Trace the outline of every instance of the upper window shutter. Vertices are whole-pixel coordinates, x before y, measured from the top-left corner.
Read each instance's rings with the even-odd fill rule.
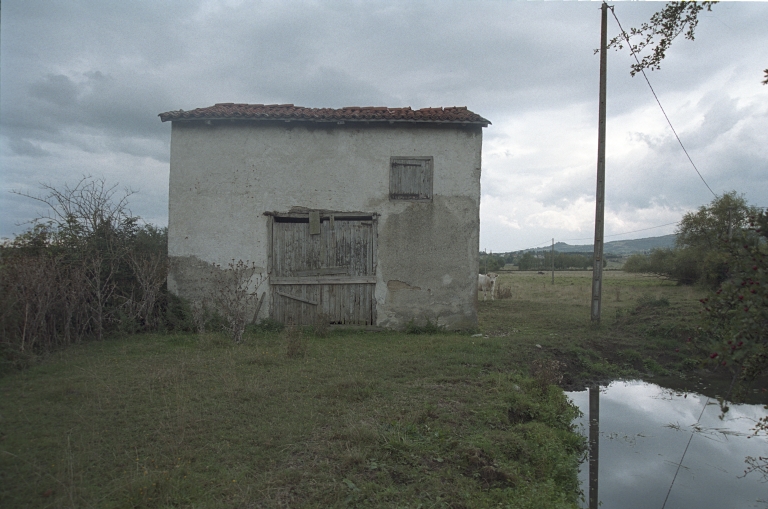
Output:
[[[431,200],[433,184],[433,157],[392,157],[390,163],[390,199],[413,200]]]

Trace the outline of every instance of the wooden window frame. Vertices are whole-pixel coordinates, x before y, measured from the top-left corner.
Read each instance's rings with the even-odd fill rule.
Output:
[[[434,158],[431,156],[390,156],[389,175],[389,199],[394,201],[396,200],[424,202],[431,202],[433,198],[434,176]],[[422,161],[426,163],[428,174],[428,189],[424,189],[424,193],[419,192],[419,195],[409,194],[399,194],[395,188],[396,183],[395,168],[397,165],[404,166],[409,161]]]

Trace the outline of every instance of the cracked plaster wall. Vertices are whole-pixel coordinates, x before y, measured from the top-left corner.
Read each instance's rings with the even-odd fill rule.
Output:
[[[323,128],[305,124],[230,122],[175,122],[172,129],[169,216],[170,290],[188,298],[197,298],[206,292],[201,277],[213,263],[225,266],[234,259],[253,262],[265,272],[268,265],[267,211],[287,212],[294,207],[341,211],[359,211],[379,214],[377,283],[376,292],[378,326],[401,328],[411,319],[420,324],[428,319],[451,328],[467,328],[477,325],[476,283],[478,270],[480,180],[482,133],[480,129],[405,125],[365,127],[336,126]],[[390,156],[434,156],[433,200],[429,202],[393,201],[388,199]],[[269,316],[269,298],[259,316]]]

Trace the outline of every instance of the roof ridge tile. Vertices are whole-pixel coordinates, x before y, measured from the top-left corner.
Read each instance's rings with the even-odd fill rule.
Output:
[[[252,120],[274,120],[324,122],[339,122],[344,121],[375,122],[436,123],[444,124],[475,125],[487,127],[491,122],[462,106],[440,107],[427,107],[414,110],[409,106],[401,107],[371,106],[349,106],[338,109],[330,108],[312,108],[297,106],[293,104],[271,104],[217,103],[212,106],[189,111],[179,110],[159,114],[161,121],[233,119]]]

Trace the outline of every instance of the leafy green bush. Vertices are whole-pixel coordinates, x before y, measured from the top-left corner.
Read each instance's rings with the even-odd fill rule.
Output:
[[[624,272],[650,274],[676,281],[681,284],[694,284],[701,276],[698,259],[693,250],[662,248],[664,249],[654,249],[648,254],[635,254],[629,257],[623,267]]]
[[[708,287],[715,288],[729,277],[729,251],[727,247],[729,239],[736,237],[747,231],[748,218],[756,216],[758,210],[747,205],[743,197],[739,196],[733,191],[716,198],[707,206],[700,207],[698,211],[686,214],[678,225],[677,232],[677,246],[673,249],[654,249],[648,255],[638,254],[632,256],[625,262],[623,270],[627,272],[652,274],[673,280],[686,285],[699,283]]]
[[[734,233],[733,239],[724,241],[725,262],[729,275],[710,296],[701,299],[706,316],[701,336],[710,348],[710,361],[727,367],[732,370],[742,386],[751,382],[768,370],[768,218],[764,211],[750,217],[749,227],[745,230]]]

